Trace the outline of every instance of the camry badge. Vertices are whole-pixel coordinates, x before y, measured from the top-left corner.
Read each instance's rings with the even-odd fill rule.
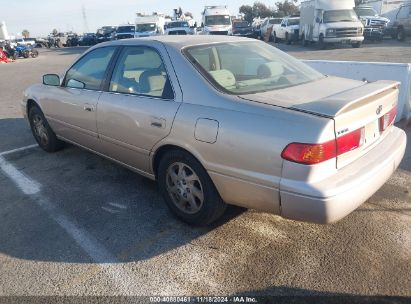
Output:
[[[376,112],[377,115],[380,115],[382,111],[383,107],[381,104],[377,109]]]

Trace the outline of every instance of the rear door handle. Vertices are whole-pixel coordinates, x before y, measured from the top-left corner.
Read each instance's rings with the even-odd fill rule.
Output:
[[[94,112],[94,108],[95,109],[93,105],[85,104],[84,106],[84,110],[88,112]]]
[[[160,128],[164,129],[166,126],[166,120],[162,118],[154,117],[152,117],[151,120],[151,126],[153,127]]]

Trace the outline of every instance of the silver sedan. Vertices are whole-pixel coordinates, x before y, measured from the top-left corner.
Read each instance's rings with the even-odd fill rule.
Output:
[[[382,81],[370,83],[325,76],[267,44],[244,38],[209,36],[166,36],[143,39],[124,40],[100,44],[90,49],[73,64],[62,77],[50,74],[43,77],[43,83],[28,88],[21,105],[24,115],[28,118],[34,136],[41,148],[48,152],[56,152],[68,142],[98,154],[158,182],[159,188],[169,208],[182,220],[194,225],[207,225],[223,215],[227,203],[280,215],[290,219],[320,223],[334,222],[343,218],[364,202],[383,185],[398,166],[405,152],[406,134],[393,125],[396,115],[399,83]]]

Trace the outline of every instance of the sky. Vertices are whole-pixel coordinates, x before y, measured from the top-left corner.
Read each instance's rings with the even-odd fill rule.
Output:
[[[0,21],[5,21],[10,35],[15,35],[22,32],[22,30],[27,29],[32,37],[46,36],[55,28],[63,32],[71,30],[78,33],[89,32],[96,32],[97,28],[106,25],[117,25],[129,22],[134,22],[135,18],[137,12],[149,13],[156,12],[160,12],[171,15],[174,8],[182,7],[183,11],[187,11],[192,12],[196,20],[201,21],[201,12],[205,5],[227,5],[232,15],[237,15],[240,6],[244,4],[252,5],[255,0],[189,0],[81,0],[19,0],[15,1],[5,0],[0,0]],[[87,18],[87,28],[84,20],[82,10],[83,5],[84,6]],[[269,6],[274,6],[275,0],[262,2]]]

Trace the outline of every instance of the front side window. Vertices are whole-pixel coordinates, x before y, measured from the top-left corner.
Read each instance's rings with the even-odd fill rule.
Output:
[[[103,80],[108,66],[113,55],[115,51],[115,47],[105,47],[96,49],[87,54],[74,64],[71,69],[67,72],[64,85],[67,87],[72,88],[95,90],[100,90],[101,85]]]
[[[143,95],[168,99],[173,99],[174,97],[173,91],[163,62],[158,52],[151,48],[147,47],[126,47],[123,50],[116,64],[110,84],[110,91],[120,93],[140,95]]]
[[[204,45],[186,48],[183,51],[186,55],[196,66],[200,71],[202,75],[212,82],[217,88],[230,94],[248,94],[285,88],[314,81],[323,78],[323,75],[308,66],[288,55],[267,44],[259,42],[240,42],[235,43],[224,43],[209,45]]]

